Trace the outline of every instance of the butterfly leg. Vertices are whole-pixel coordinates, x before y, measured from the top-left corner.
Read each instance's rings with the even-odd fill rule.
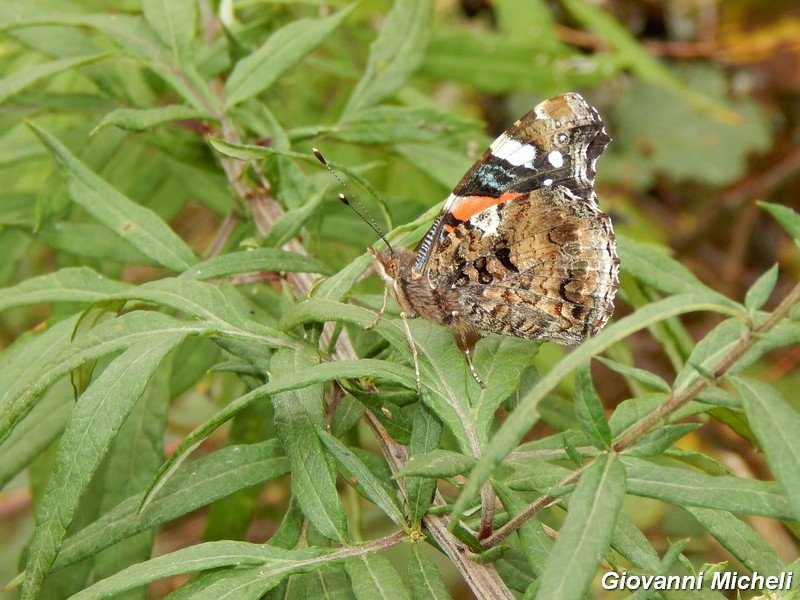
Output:
[[[365,331],[371,330],[373,328],[379,323],[387,307],[388,297],[388,287],[384,286],[384,290],[383,301],[382,306],[376,317],[374,321],[364,328]]]
[[[485,389],[486,385],[480,377],[477,372],[473,364],[472,359],[472,350],[464,352],[470,370],[473,378],[481,387]]]
[[[453,329],[454,336],[458,347],[465,355],[473,379],[483,388],[487,387],[478,374],[474,366],[472,361],[475,345],[481,336],[476,330],[471,327],[455,325]]]
[[[419,366],[417,349],[407,319],[415,317],[419,315],[409,315],[402,311],[400,314],[408,344],[411,349],[415,372],[416,386],[417,394],[421,396],[421,379]]]

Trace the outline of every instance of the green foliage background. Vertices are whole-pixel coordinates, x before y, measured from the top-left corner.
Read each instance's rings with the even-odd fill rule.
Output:
[[[741,53],[748,14],[763,31],[799,39],[800,20],[739,1],[725,6],[714,43],[662,32],[662,46],[641,42],[650,32],[632,25],[654,10],[636,2],[607,2],[602,9],[584,0],[469,3],[423,0],[328,2],[172,0],[35,0],[0,4],[0,320],[0,465],[4,595],[28,598],[169,597],[173,598],[348,597],[623,597],[601,589],[599,576],[608,571],[682,575],[715,569],[774,574],[790,570],[799,586],[800,424],[797,369],[800,217],[796,212],[797,125],[786,106],[799,106],[798,90],[766,79],[773,54]],[[604,117],[614,141],[599,163],[598,192],[618,231],[622,276],[616,317],[601,334],[573,351],[494,335],[479,342],[474,363],[488,386],[476,386],[447,330],[413,321],[424,391],[418,398],[408,344],[395,312],[367,331],[381,302],[378,278],[361,281],[375,235],[334,199],[340,188],[310,153],[317,145],[398,245],[414,245],[450,190],[494,135],[545,97],[573,90],[582,90]],[[692,9],[665,2],[662,22],[706,22]],[[800,46],[775,44],[774,54]]]

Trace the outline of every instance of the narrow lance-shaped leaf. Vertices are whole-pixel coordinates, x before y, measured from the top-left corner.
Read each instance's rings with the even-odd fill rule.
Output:
[[[408,454],[412,457],[430,452],[439,447],[442,434],[442,424],[425,406],[419,405],[414,418]],[[407,477],[405,483],[406,494],[409,507],[409,519],[412,524],[418,523],[425,514],[432,501],[436,487],[436,479],[421,477]]]
[[[730,380],[745,402],[745,410],[756,437],[764,450],[767,461],[772,471],[785,490],[796,520],[800,522],[800,413],[788,405],[779,393],[770,385],[754,379],[737,377]]]
[[[413,594],[416,599],[447,600],[451,598],[447,586],[433,561],[424,554],[421,542],[412,542],[410,555],[408,563],[408,580]]]
[[[318,46],[341,24],[351,11],[354,4],[327,17],[319,19],[302,19],[292,22],[273,33],[263,45],[250,55],[237,63],[225,85],[226,105],[230,108],[266,90],[284,73],[296,65],[301,59]]]
[[[153,212],[129,199],[92,171],[53,136],[38,126],[28,123],[57,161],[68,184],[68,189],[71,197],[98,220],[158,264],[177,272],[183,271],[196,261],[193,252],[173,230]]]
[[[433,3],[429,0],[396,0],[377,39],[372,43],[365,73],[353,92],[343,113],[343,117],[349,117],[359,110],[373,105],[395,94],[407,81],[411,74],[417,70],[422,62],[431,31]]]
[[[170,48],[175,56],[175,64],[182,65],[191,57],[190,49],[192,40],[194,36],[197,17],[197,3],[193,0],[142,0],[142,6],[145,17],[166,47]]]
[[[93,136],[102,129],[109,126],[115,126],[128,131],[142,131],[158,125],[176,120],[202,119],[207,118],[207,114],[192,107],[180,105],[171,105],[161,107],[145,109],[139,109],[123,108],[115,110],[106,115],[92,131]]]
[[[121,592],[145,585],[166,577],[228,567],[259,566],[254,575],[265,579],[274,575],[286,577],[296,572],[303,572],[323,566],[327,563],[319,558],[332,553],[332,550],[321,548],[307,548],[289,551],[265,545],[234,541],[220,541],[200,544],[161,556],[133,566],[106,579],[101,581],[73,596],[72,600],[93,600],[118,596]]]
[[[316,383],[301,388],[276,394],[272,399],[275,412],[275,428],[292,466],[292,492],[306,516],[322,534],[334,541],[343,542],[348,539],[347,524],[344,508],[336,488],[336,474],[328,458],[327,453],[317,434],[317,430],[324,427],[323,415],[322,387]],[[280,351],[272,358],[272,369],[279,373],[304,373],[315,364],[299,352]]]
[[[375,504],[397,525],[401,527],[405,527],[405,520],[396,502],[389,495],[376,477],[360,459],[341,442],[333,436],[320,428],[317,433],[321,440],[339,463],[344,474],[349,478],[351,483],[369,500]]]
[[[32,599],[38,597],[44,579],[55,559],[82,496],[124,421],[143,392],[148,382],[166,354],[184,338],[183,334],[169,334],[133,346],[113,361],[81,397],[74,410],[58,448],[55,467],[37,515],[37,527],[28,553],[27,574],[22,590],[22,599]]]
[[[569,503],[569,511],[565,522],[560,531],[552,552],[548,558],[536,598],[580,598],[584,597],[594,576],[599,562],[610,543],[616,522],[625,494],[625,470],[615,456],[604,456],[591,465],[582,476]]]
[[[135,496],[130,497],[89,525],[65,540],[53,568],[61,568],[91,556],[119,541],[127,539],[141,532],[177,518],[237,491],[281,477],[289,472],[289,462],[276,439],[257,444],[230,446],[198,459],[185,469],[179,470],[175,477],[168,482],[143,512],[137,512],[139,497]]]
[[[790,519],[794,518],[790,504],[780,485],[774,482],[765,482],[725,475],[713,476],[685,467],[671,467],[623,454],[620,459],[625,465],[629,494],[652,498],[679,506],[694,506],[762,516],[777,519]]]
[[[14,286],[0,289],[0,311],[19,306],[50,302],[75,302],[85,304],[104,300],[110,295],[130,288],[130,284],[109,279],[87,267],[69,267],[47,274],[30,278]]]
[[[11,97],[38,81],[49,78],[58,73],[75,69],[78,67],[96,62],[108,56],[105,52],[82,57],[61,59],[33,66],[7,75],[0,80],[0,104]]]
[[[644,384],[658,391],[669,393],[671,389],[664,379],[652,372],[626,364],[596,356],[597,360],[610,369],[623,376]]]
[[[577,370],[576,374],[573,400],[580,428],[597,448],[609,448],[611,444],[611,433],[609,425],[605,417],[602,403],[595,389],[592,381],[589,363],[586,363]]]
[[[786,231],[794,239],[796,243],[800,244],[800,215],[789,207],[779,204],[763,202],[758,202],[758,205],[772,216]]]
[[[0,443],[6,438],[14,427],[32,408],[44,391],[56,381],[77,368],[103,356],[124,350],[140,342],[171,333],[185,335],[193,335],[208,332],[208,328],[200,323],[181,321],[153,311],[135,311],[105,322],[70,342],[68,338],[56,345],[56,352],[46,352],[33,368],[27,369],[4,390],[0,403]]]
[[[426,454],[412,456],[396,474],[397,477],[421,476],[439,478],[453,477],[467,471],[474,466],[476,459],[457,452],[441,449],[436,449]]]
[[[373,553],[360,556],[346,562],[345,567],[351,581],[353,593],[358,600],[370,600],[378,598],[390,598],[398,600],[412,600],[408,589],[390,562],[379,554]]]
[[[381,377],[412,389],[414,385],[413,371],[407,367],[379,360],[363,359],[361,360],[329,362],[307,367],[298,372],[283,373],[266,384],[236,399],[203,424],[199,426],[184,439],[156,476],[142,502],[142,507],[146,507],[158,493],[192,451],[209,435],[219,427],[252,403],[288,391],[338,379],[355,379],[365,377]]]
[[[772,575],[780,575],[780,572],[786,570],[785,566],[769,543],[745,521],[737,518],[729,512],[692,507],[683,508],[698,521],[707,532],[715,538],[743,564],[752,571],[757,571],[767,576]]]

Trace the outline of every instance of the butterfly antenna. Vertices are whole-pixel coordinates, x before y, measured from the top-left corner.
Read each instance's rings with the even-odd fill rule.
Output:
[[[368,224],[383,241],[392,252],[393,248],[386,238],[384,234],[368,210],[358,197],[354,193],[352,196],[358,206],[358,208],[351,203],[348,197],[341,192],[338,196],[340,201],[354,211],[364,222]],[[333,169],[321,153],[317,148],[312,148],[313,154],[328,170],[349,193],[349,188],[346,183]]]

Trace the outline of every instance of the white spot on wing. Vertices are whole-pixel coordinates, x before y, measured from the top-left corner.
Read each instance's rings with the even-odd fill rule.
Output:
[[[547,159],[550,164],[555,168],[559,168],[563,166],[564,162],[563,156],[558,150],[553,150],[548,154]]]
[[[492,206],[472,216],[469,220],[469,223],[480,230],[486,235],[497,235],[497,230],[500,224],[500,218],[496,206]]]
[[[551,186],[554,182],[554,180],[550,178],[546,178],[548,179],[544,179],[542,183],[545,186]]]
[[[497,138],[490,146],[492,155],[499,159],[504,160],[515,166],[524,165],[530,169],[536,154],[536,148],[532,145],[523,143],[511,137],[504,133]]]

